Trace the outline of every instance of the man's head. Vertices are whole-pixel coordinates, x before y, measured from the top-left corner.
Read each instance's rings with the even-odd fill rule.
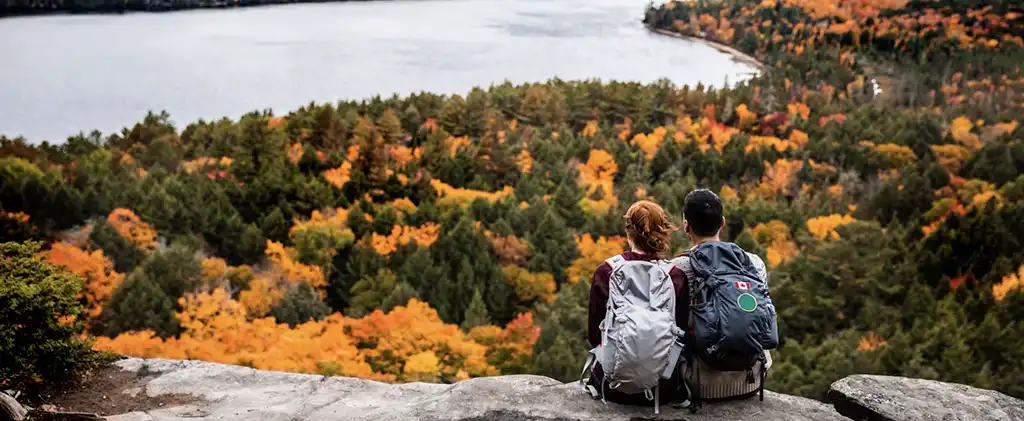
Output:
[[[684,229],[692,238],[705,238],[717,236],[724,223],[722,202],[716,194],[707,189],[697,189],[690,192],[686,197],[683,210],[684,216]]]

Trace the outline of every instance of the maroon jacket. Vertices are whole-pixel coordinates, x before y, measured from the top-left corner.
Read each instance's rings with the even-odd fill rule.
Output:
[[[600,326],[605,317],[609,290],[609,281],[612,269],[608,263],[604,262],[598,267],[593,276],[590,292],[588,318],[588,333],[589,341],[592,347],[597,347],[601,341],[601,333]],[[686,330],[688,324],[689,308],[689,302],[686,279],[684,273],[678,267],[673,267],[670,272],[676,295],[676,323],[681,329]],[[657,256],[628,251],[621,254],[625,260],[656,260]]]

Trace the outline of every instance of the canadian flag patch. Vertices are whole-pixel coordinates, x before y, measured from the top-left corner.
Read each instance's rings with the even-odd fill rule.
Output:
[[[736,288],[744,290],[749,290],[750,286],[749,282],[736,281],[735,284]]]

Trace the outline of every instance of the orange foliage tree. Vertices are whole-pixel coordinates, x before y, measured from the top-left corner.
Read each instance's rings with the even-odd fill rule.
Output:
[[[57,265],[65,267],[72,272],[83,277],[86,281],[78,295],[79,300],[83,302],[85,320],[92,320],[101,315],[103,305],[120,285],[124,278],[123,274],[114,271],[112,262],[105,257],[102,250],[96,250],[90,253],[67,243],[59,242],[52,244],[51,249],[43,253],[47,260]]]
[[[653,159],[661,145],[667,133],[667,129],[664,127],[657,127],[649,134],[638,133],[631,139],[630,143],[635,146],[637,146],[644,152],[647,159]]]
[[[533,313],[520,313],[503,329],[492,325],[476,326],[469,332],[469,336],[478,343],[487,347],[487,358],[489,363],[499,369],[502,374],[513,374],[524,373],[529,367],[535,344],[540,335],[540,327],[535,324]]]
[[[116,208],[107,216],[107,223],[111,225],[122,237],[128,240],[141,250],[153,250],[156,245],[156,241],[157,233],[155,229],[140,218],[130,209],[120,208]]]
[[[758,197],[772,199],[777,195],[787,193],[796,181],[796,176],[803,166],[803,161],[798,160],[778,159],[774,163],[764,162],[765,171],[760,184],[756,187],[755,192]]]
[[[484,233],[494,248],[501,264],[506,265],[512,264],[521,265],[525,265],[531,255],[531,246],[528,242],[513,235],[502,237],[485,230]]]
[[[873,332],[869,332],[866,336],[862,337],[859,342],[856,351],[859,352],[870,352],[878,350],[880,348],[888,345],[888,342],[883,339]]]
[[[360,353],[381,377],[391,380],[407,381],[423,375],[422,366],[407,374],[404,369],[411,358],[424,352],[432,352],[439,360],[439,378],[446,381],[497,374],[497,369],[486,362],[486,347],[471,340],[457,326],[443,323],[434,309],[416,299],[411,299],[406,306],[397,306],[387,315],[379,309],[361,319],[353,320],[348,323]]]
[[[375,374],[356,348],[352,337],[345,333],[347,320],[338,313],[318,322],[310,322],[291,328],[286,324],[277,324],[273,318],[263,318],[247,321],[247,314],[243,305],[231,299],[223,289],[216,289],[209,293],[193,294],[182,300],[184,310],[177,315],[185,332],[178,338],[161,339],[149,331],[131,332],[120,335],[113,339],[102,337],[96,338],[95,349],[146,358],[159,357],[177,359],[191,359],[249,366],[260,369],[309,373],[321,373],[384,380],[389,377]]]
[[[338,188],[342,188],[349,181],[352,168],[351,162],[345,161],[337,168],[326,170],[323,175],[330,183]]]
[[[280,277],[292,285],[296,285],[300,282],[304,282],[315,288],[323,288],[326,284],[325,278],[321,268],[303,264],[296,260],[297,251],[293,248],[286,248],[280,243],[268,240],[265,252],[269,258]]]

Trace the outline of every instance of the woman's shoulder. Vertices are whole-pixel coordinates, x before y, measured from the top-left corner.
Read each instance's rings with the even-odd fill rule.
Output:
[[[754,253],[748,252],[744,252],[747,254],[756,270],[759,277],[767,282],[768,277],[767,274],[767,268],[761,257]]]
[[[613,266],[615,262],[621,260],[625,260],[621,254],[609,257],[603,261],[595,268],[594,275],[595,278],[607,280],[610,277],[613,270]]]

